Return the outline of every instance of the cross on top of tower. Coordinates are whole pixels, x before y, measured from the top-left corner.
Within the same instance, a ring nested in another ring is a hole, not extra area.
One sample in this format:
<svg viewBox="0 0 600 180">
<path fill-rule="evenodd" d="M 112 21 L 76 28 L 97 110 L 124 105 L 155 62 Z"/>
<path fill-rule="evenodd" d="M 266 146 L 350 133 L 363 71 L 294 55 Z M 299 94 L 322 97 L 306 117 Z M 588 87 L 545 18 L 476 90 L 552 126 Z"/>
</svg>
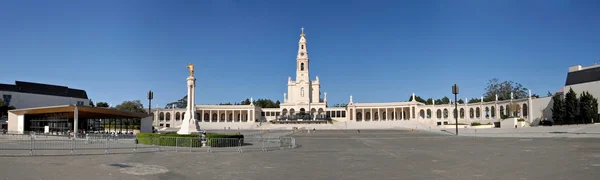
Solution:
<svg viewBox="0 0 600 180">
<path fill-rule="evenodd" d="M 304 32 L 304 28 L 302 26 L 301 31 L 301 35 L 300 36 L 304 37 L 305 36 Z"/>
</svg>

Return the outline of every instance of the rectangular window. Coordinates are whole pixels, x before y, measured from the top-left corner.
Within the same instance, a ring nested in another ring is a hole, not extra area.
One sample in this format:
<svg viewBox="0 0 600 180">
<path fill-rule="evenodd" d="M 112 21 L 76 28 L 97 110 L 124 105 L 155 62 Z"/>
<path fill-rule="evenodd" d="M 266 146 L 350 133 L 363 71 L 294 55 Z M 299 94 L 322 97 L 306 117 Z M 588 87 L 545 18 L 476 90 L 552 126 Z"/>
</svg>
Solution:
<svg viewBox="0 0 600 180">
<path fill-rule="evenodd" d="M 161 123 L 159 126 L 162 127 L 165 125 Z"/>
<path fill-rule="evenodd" d="M 340 111 L 336 111 L 336 117 L 341 117 Z"/>
<path fill-rule="evenodd" d="M 276 116 L 280 116 L 280 112 L 276 112 Z"/>
<path fill-rule="evenodd" d="M 330 111 L 326 111 L 326 115 L 329 117 L 331 117 L 331 115 Z"/>
<path fill-rule="evenodd" d="M 437 122 L 438 127 L 440 124 L 441 126 L 441 122 Z"/>
<path fill-rule="evenodd" d="M 12 95 L 4 94 L 3 97 L 4 104 L 7 106 L 10 106 L 10 102 L 11 102 Z"/>
<path fill-rule="evenodd" d="M 265 112 L 261 112 L 261 116 L 265 117 L 263 116 L 265 116 Z"/>
<path fill-rule="evenodd" d="M 304 49 L 304 45 L 301 45 L 301 49 Z"/>
<path fill-rule="evenodd" d="M 341 111 L 342 115 L 341 117 L 346 117 L 346 111 Z"/>
<path fill-rule="evenodd" d="M 79 106 L 83 106 L 84 104 L 84 102 L 82 101 L 77 101 L 77 105 Z"/>
<path fill-rule="evenodd" d="M 166 124 L 166 127 L 169 128 L 170 126 L 170 124 Z"/>
</svg>

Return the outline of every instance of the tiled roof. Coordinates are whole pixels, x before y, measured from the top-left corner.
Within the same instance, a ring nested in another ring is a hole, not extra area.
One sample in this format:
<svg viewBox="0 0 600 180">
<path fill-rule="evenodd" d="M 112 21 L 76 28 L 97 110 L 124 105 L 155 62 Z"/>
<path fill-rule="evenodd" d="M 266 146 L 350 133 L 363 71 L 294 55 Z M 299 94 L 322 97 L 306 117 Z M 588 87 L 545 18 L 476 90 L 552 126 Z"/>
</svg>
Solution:
<svg viewBox="0 0 600 180">
<path fill-rule="evenodd" d="M 50 95 L 68 97 L 79 98 L 84 99 L 88 99 L 86 91 L 77 89 L 71 89 L 65 86 L 61 86 L 45 84 L 28 82 L 20 81 L 15 81 L 15 85 L 5 84 L 0 84 L 0 91 L 6 91 L 37 94 Z"/>
</svg>

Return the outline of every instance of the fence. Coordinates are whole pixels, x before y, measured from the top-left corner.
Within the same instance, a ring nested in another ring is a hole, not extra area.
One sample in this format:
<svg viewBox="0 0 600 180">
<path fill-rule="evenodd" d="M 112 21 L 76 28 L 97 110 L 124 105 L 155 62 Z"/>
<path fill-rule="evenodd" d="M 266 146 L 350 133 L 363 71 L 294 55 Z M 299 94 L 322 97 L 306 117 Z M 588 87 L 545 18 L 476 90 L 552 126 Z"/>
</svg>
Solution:
<svg viewBox="0 0 600 180">
<path fill-rule="evenodd" d="M 232 138 L 213 138 L 203 142 L 199 138 L 183 137 L 155 137 L 133 138 L 115 138 L 115 136 L 87 136 L 87 138 L 73 138 L 66 136 L 24 135 L 26 134 L 0 134 L 0 155 L 18 156 L 27 155 L 60 155 L 93 154 L 125 153 L 169 151 L 180 152 L 232 152 L 265 151 L 280 150 L 288 148 L 296 148 L 295 138 L 291 137 L 258 137 L 240 139 Z"/>
</svg>

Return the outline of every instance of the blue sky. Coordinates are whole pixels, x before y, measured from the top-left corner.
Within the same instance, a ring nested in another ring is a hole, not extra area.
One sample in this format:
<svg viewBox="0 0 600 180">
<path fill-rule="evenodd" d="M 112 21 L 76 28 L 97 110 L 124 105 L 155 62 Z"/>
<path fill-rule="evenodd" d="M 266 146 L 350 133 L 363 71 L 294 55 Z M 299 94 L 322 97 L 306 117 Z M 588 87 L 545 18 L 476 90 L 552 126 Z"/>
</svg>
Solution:
<svg viewBox="0 0 600 180">
<path fill-rule="evenodd" d="M 282 100 L 288 76 L 295 77 L 295 59 L 301 26 L 306 28 L 310 61 L 311 78 L 320 77 L 322 92 L 328 92 L 329 104 L 346 103 L 352 94 L 355 102 L 377 102 L 406 101 L 413 92 L 425 98 L 451 96 L 451 86 L 455 83 L 461 86 L 460 98 L 481 97 L 488 79 L 515 80 L 540 95 L 563 88 L 569 65 L 590 65 L 600 58 L 600 2 L 591 0 L 569 1 L 546 0 L 542 1 L 483 1 L 479 0 L 369 1 L 332 0 L 328 1 L 247 0 L 143 1 L 123 0 L 83 1 L 21 1 L 2 1 L 0 8 L 0 59 L 2 70 L 0 83 L 12 84 L 16 80 L 62 85 L 85 90 L 94 101 L 105 101 L 114 105 L 126 100 L 141 100 L 147 106 L 146 93 L 149 89 L 155 92 L 153 104 L 162 106 L 187 94 L 185 79 L 188 73 L 185 67 L 190 62 L 196 64 L 197 84 L 196 104 L 214 104 L 222 102 L 238 102 L 249 97 Z"/>
</svg>

